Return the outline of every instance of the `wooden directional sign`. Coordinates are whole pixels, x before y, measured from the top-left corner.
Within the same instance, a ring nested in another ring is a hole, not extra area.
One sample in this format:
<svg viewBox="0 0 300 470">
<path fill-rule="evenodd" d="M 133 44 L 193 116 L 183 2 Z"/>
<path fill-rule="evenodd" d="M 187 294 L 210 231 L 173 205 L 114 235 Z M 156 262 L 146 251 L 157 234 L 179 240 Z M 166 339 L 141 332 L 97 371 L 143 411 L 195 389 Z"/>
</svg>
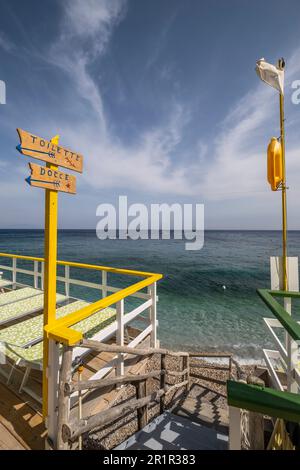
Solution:
<svg viewBox="0 0 300 470">
<path fill-rule="evenodd" d="M 17 146 L 17 150 L 24 155 L 30 156 L 34 158 L 73 170 L 81 173 L 83 169 L 83 156 L 77 153 L 55 144 L 52 142 L 18 128 L 17 131 L 20 138 L 20 145 Z"/>
<path fill-rule="evenodd" d="M 44 166 L 36 165 L 38 164 L 28 163 L 31 170 L 31 174 L 26 180 L 31 186 L 54 190 L 74 194 L 76 194 L 76 177 L 62 172 L 58 170 L 53 170 Z"/>
</svg>

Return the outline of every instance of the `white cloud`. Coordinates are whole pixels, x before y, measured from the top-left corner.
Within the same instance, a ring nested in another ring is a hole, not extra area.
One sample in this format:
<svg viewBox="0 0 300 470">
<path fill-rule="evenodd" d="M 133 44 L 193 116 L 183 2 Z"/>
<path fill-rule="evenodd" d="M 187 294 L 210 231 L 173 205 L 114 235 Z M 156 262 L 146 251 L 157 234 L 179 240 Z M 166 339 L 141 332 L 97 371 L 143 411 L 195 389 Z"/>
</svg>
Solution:
<svg viewBox="0 0 300 470">
<path fill-rule="evenodd" d="M 171 112 L 171 117 L 158 128 L 150 130 L 142 135 L 140 141 L 134 145 L 129 147 L 123 145 L 109 134 L 105 136 L 97 134 L 97 123 L 89 123 L 89 126 L 80 128 L 80 137 L 78 137 L 78 130 L 71 127 L 65 127 L 62 133 L 68 142 L 80 142 L 80 149 L 86 157 L 83 178 L 95 188 L 115 188 L 136 190 L 148 192 L 155 192 L 187 195 L 192 194 L 185 176 L 185 169 L 174 169 L 172 163 L 172 153 L 180 142 L 182 137 L 182 130 L 188 121 L 189 115 L 179 104 L 173 104 Z"/>
<path fill-rule="evenodd" d="M 269 138 L 278 131 L 277 112 L 278 114 L 277 92 L 257 82 L 256 87 L 234 104 L 225 117 L 214 140 L 210 142 L 200 140 L 194 150 L 194 164 L 187 169 L 185 159 L 175 165 L 172 158 L 183 139 L 185 128 L 191 118 L 189 110 L 178 101 L 171 104 L 169 118 L 160 121 L 156 128 L 147 130 L 134 145 L 126 146 L 112 133 L 103 104 L 100 84 L 93 78 L 88 68 L 106 52 L 113 29 L 123 17 L 126 5 L 123 0 L 103 1 L 89 0 L 83 4 L 80 0 L 68 1 L 65 7 L 65 15 L 62 22 L 63 32 L 52 49 L 52 57 L 59 57 L 58 63 L 70 76 L 82 97 L 87 100 L 96 114 L 96 118 L 89 121 L 80 127 L 80 140 L 81 150 L 86 157 L 86 165 L 85 178 L 96 188 L 106 188 L 135 189 L 140 191 L 166 193 L 171 195 L 196 196 L 209 200 L 236 199 L 254 194 L 268 191 L 265 175 L 266 171 L 265 151 Z M 287 82 L 299 72 L 299 50 L 287 64 L 292 64 L 287 75 Z M 66 122 L 63 132 L 75 149 L 79 130 L 69 128 Z M 257 79 L 253 69 L 253 83 Z"/>
<path fill-rule="evenodd" d="M 3 32 L 0 32 L 0 48 L 1 48 L 6 52 L 11 52 L 15 47 L 13 43 L 7 37 Z"/>
<path fill-rule="evenodd" d="M 238 101 L 227 115 L 222 124 L 222 130 L 217 136 L 210 150 L 212 156 L 210 164 L 201 183 L 201 192 L 206 199 L 221 200 L 225 198 L 234 199 L 251 196 L 255 198 L 255 193 L 268 192 L 270 191 L 266 181 L 266 151 L 269 139 L 273 136 L 279 136 L 279 103 L 278 93 L 262 83 L 258 83 L 256 88 Z M 297 50 L 288 62 L 291 66 L 286 76 L 286 103 L 289 117 L 287 125 L 293 120 L 293 113 L 299 112 L 299 108 L 290 106 L 288 100 L 288 85 L 293 78 L 300 74 L 300 50 Z M 296 147 L 289 146 L 287 156 L 288 175 L 290 183 L 296 188 L 295 173 L 291 170 L 295 165 L 299 167 L 299 152 Z"/>
<path fill-rule="evenodd" d="M 90 74 L 88 68 L 96 59 L 104 53 L 113 30 L 116 25 L 121 20 L 125 5 L 125 0 L 86 0 L 83 2 L 80 0 L 69 0 L 64 3 L 63 12 L 59 37 L 50 49 L 49 58 L 53 65 L 59 66 L 67 73 L 74 82 L 78 92 L 81 96 L 89 102 L 96 114 L 100 122 L 100 130 L 102 134 L 106 132 L 106 120 L 104 114 L 102 98 L 99 88 Z"/>
<path fill-rule="evenodd" d="M 266 181 L 266 159 L 265 155 L 268 139 L 273 135 L 278 134 L 278 93 L 258 81 L 253 68 L 253 83 L 257 83 L 255 88 L 234 104 L 225 117 L 213 141 L 205 141 L 201 136 L 194 149 L 195 160 L 193 165 L 187 168 L 184 157 L 174 164 L 173 158 L 183 140 L 186 127 L 191 120 L 190 111 L 179 101 L 171 103 L 169 107 L 169 117 L 161 120 L 156 127 L 144 132 L 136 142 L 130 145 L 124 145 L 112 131 L 104 106 L 100 83 L 90 72 L 95 61 L 99 61 L 106 52 L 114 29 L 123 18 L 126 7 L 126 0 L 68 0 L 64 5 L 64 14 L 61 25 L 61 33 L 49 52 L 49 60 L 63 69 L 77 90 L 78 95 L 87 101 L 94 113 L 76 128 L 70 123 L 64 122 L 60 123 L 62 138 L 85 155 L 85 171 L 83 177 L 95 188 L 117 188 L 197 197 L 209 200 L 236 199 L 269 191 Z M 300 74 L 300 50 L 295 52 L 288 62 L 287 83 Z M 297 159 L 297 148 L 291 147 L 288 156 L 290 169 Z M 291 113 L 289 122 L 294 121 Z M 191 153 L 191 145 L 187 151 Z"/>
<path fill-rule="evenodd" d="M 135 144 L 129 147 L 122 144 L 116 136 L 112 134 L 104 108 L 100 85 L 88 70 L 105 52 L 113 29 L 123 17 L 126 5 L 124 0 L 88 0 L 84 3 L 78 0 L 69 0 L 65 6 L 60 35 L 55 44 L 51 47 L 49 60 L 63 69 L 74 83 L 80 96 L 88 101 L 95 113 L 88 122 L 81 125 L 80 129 L 70 129 L 66 122 L 60 132 L 72 143 L 74 148 L 78 148 L 77 141 L 80 141 L 81 151 L 85 155 L 86 169 L 84 175 L 94 187 L 108 187 L 131 188 L 148 191 L 168 192 L 178 194 L 191 194 L 188 181 L 184 175 L 185 169 L 174 169 L 172 163 L 172 153 L 181 141 L 184 128 L 189 118 L 189 112 L 179 103 L 170 103 L 170 117 L 161 121 L 156 128 L 147 130 Z"/>
<path fill-rule="evenodd" d="M 83 3 L 82 0 L 67 0 L 64 4 L 64 10 L 65 14 L 64 23 L 68 30 L 67 34 L 71 36 L 89 37 L 93 37 L 97 36 L 97 42 L 100 46 L 100 51 L 106 44 L 114 26 L 121 18 L 126 4 L 125 0 L 85 0 Z"/>
</svg>

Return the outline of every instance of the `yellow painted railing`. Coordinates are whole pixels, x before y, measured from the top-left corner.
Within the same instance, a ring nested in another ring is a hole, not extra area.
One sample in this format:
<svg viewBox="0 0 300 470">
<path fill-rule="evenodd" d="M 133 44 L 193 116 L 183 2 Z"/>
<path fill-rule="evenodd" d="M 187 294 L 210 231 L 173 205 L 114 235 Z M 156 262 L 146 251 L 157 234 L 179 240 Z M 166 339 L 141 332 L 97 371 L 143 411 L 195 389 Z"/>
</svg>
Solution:
<svg viewBox="0 0 300 470">
<path fill-rule="evenodd" d="M 99 311 L 116 303 L 121 300 L 150 285 L 162 278 L 162 275 L 158 274 L 154 274 L 141 281 L 119 291 L 89 305 L 67 316 L 55 321 L 55 322 L 51 327 L 47 326 L 45 328 L 48 337 L 55 340 L 72 346 L 82 339 L 82 334 L 70 328 L 73 325 Z"/>
<path fill-rule="evenodd" d="M 142 289 L 153 284 L 162 278 L 162 274 L 158 274 L 147 272 L 102 266 L 89 264 L 58 260 L 57 265 L 67 266 L 92 270 L 103 271 L 119 274 L 143 277 L 144 279 L 120 290 L 85 307 L 64 317 L 57 320 L 53 323 L 44 327 L 47 337 L 56 341 L 72 346 L 82 339 L 82 334 L 72 329 L 71 326 L 101 310 L 115 304 L 121 300 L 136 293 Z M 44 262 L 44 258 L 34 257 L 4 253 L 0 253 L 0 257 L 25 260 L 29 261 Z"/>
</svg>

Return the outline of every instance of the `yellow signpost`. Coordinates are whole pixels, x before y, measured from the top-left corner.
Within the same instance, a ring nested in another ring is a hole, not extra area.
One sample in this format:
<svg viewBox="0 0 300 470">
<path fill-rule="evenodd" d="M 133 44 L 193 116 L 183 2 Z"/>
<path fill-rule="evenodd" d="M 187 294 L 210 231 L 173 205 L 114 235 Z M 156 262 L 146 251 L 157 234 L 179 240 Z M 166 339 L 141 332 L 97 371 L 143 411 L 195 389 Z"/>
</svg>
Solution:
<svg viewBox="0 0 300 470">
<path fill-rule="evenodd" d="M 56 292 L 57 252 L 57 227 L 58 205 L 58 191 L 51 189 L 46 189 L 45 194 L 45 233 L 44 250 L 45 254 L 44 279 L 44 326 L 53 324 L 56 316 Z M 43 415 L 45 419 L 48 415 L 48 391 L 49 355 L 49 341 L 44 330 L 43 353 Z M 47 168 L 53 170 L 57 170 L 57 166 L 47 163 Z"/>
<path fill-rule="evenodd" d="M 17 128 L 21 143 L 17 147 L 20 153 L 46 162 L 46 166 L 29 163 L 31 174 L 26 180 L 31 186 L 45 188 L 45 243 L 44 248 L 45 252 L 44 281 L 44 328 L 54 324 L 56 316 L 56 286 L 57 264 L 57 227 L 58 205 L 58 190 L 72 194 L 76 194 L 76 177 L 59 171 L 58 166 L 62 166 L 78 172 L 82 172 L 83 164 L 83 156 L 59 145 L 59 135 L 49 141 Z M 55 395 L 58 388 L 54 371 L 59 365 L 54 363 L 58 358 L 57 346 L 53 340 L 49 340 L 44 329 L 43 354 L 43 417 L 48 418 L 48 404 L 51 396 L 54 413 L 55 411 Z M 50 425 L 55 428 L 55 419 Z"/>
</svg>

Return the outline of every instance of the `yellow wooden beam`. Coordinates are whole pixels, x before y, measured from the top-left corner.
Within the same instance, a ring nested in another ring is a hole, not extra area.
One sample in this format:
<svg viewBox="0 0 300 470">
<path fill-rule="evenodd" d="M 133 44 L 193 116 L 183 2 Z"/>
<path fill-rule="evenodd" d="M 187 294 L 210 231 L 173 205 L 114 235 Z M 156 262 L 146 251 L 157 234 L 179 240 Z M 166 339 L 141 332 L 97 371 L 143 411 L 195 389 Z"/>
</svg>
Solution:
<svg viewBox="0 0 300 470">
<path fill-rule="evenodd" d="M 45 249 L 44 284 L 44 327 L 47 325 L 54 326 L 56 319 L 56 282 L 57 260 L 57 223 L 58 201 L 58 192 L 51 189 L 45 189 Z M 43 405 L 42 409 L 44 418 L 46 418 L 48 414 L 48 382 L 49 340 L 45 331 L 44 330 L 43 353 Z M 46 166 L 52 170 L 57 170 L 57 166 L 47 162 Z"/>
<path fill-rule="evenodd" d="M 79 332 L 73 329 L 62 326 L 61 327 L 55 328 L 49 332 L 49 339 L 51 339 L 59 342 L 69 346 L 73 346 L 79 342 L 83 337 L 82 333 Z"/>
</svg>

